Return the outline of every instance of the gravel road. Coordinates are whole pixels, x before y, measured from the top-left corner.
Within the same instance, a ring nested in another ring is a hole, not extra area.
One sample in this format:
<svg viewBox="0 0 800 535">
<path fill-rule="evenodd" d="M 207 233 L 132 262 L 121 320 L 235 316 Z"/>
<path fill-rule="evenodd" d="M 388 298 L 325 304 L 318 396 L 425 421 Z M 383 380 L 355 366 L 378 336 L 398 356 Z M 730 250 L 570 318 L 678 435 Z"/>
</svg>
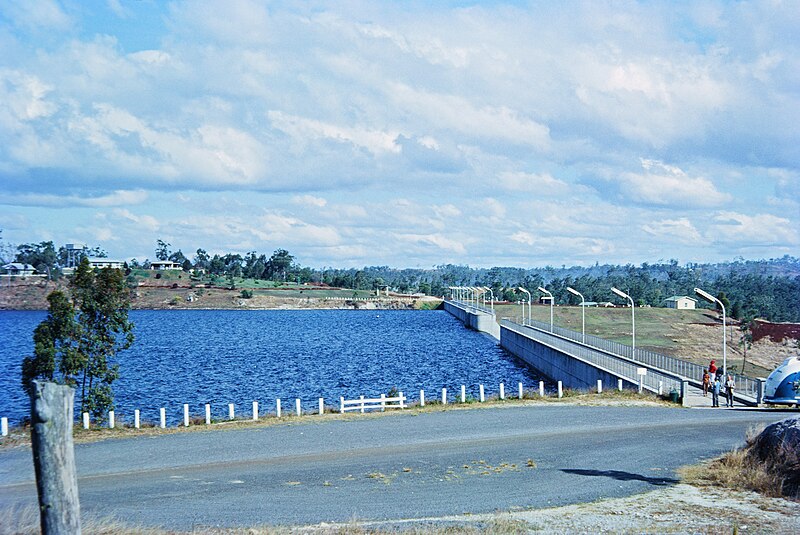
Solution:
<svg viewBox="0 0 800 535">
<path fill-rule="evenodd" d="M 439 412 L 403 413 L 308 422 L 298 420 L 270 427 L 174 434 L 76 445 L 81 505 L 85 511 L 141 525 L 185 530 L 197 526 L 241 526 L 399 519 L 549 507 L 631 495 L 676 484 L 674 470 L 742 444 L 747 427 L 782 420 L 785 414 L 755 410 L 697 410 L 651 407 L 540 405 L 532 404 Z M 35 504 L 37 498 L 29 448 L 0 452 L 0 506 Z"/>
</svg>

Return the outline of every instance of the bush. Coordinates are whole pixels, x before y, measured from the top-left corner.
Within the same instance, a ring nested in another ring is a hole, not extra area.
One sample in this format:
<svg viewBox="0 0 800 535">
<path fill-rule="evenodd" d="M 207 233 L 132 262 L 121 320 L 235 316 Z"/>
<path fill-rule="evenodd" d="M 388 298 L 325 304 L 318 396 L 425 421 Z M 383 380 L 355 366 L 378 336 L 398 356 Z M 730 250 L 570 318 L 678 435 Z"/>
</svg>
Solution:
<svg viewBox="0 0 800 535">
<path fill-rule="evenodd" d="M 246 299 L 250 299 L 254 296 L 254 292 L 252 290 L 244 289 L 242 289 L 240 294 L 242 298 Z"/>
</svg>

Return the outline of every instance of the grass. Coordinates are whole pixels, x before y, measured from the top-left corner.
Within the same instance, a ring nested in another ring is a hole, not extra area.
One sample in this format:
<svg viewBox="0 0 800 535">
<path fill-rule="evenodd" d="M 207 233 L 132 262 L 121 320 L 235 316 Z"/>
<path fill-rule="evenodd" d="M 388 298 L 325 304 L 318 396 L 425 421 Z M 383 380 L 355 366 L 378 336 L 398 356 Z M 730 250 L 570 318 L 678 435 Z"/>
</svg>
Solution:
<svg viewBox="0 0 800 535">
<path fill-rule="evenodd" d="M 343 524 L 324 524 L 317 526 L 263 526 L 231 528 L 197 527 L 189 531 L 168 530 L 129 525 L 109 517 L 97 517 L 92 515 L 82 514 L 81 523 L 82 533 L 86 535 L 177 535 L 181 534 L 206 535 L 288 535 L 299 534 L 332 535 L 381 535 L 386 534 L 427 535 L 476 534 L 489 533 L 499 535 L 509 535 L 529 532 L 529 526 L 526 522 L 507 518 L 500 518 L 476 522 L 460 521 L 417 523 L 409 525 L 383 526 L 360 523 L 356 520 Z M 0 534 L 31 535 L 38 535 L 40 531 L 38 511 L 34 506 L 0 509 Z"/>
<path fill-rule="evenodd" d="M 678 473 L 683 482 L 700 487 L 716 486 L 737 490 L 749 490 L 771 497 L 780 497 L 800 500 L 800 490 L 797 483 L 800 474 L 800 452 L 785 447 L 776 453 L 773 459 L 762 462 L 753 454 L 759 429 L 750 429 L 747 434 L 746 445 L 742 448 L 728 452 L 714 459 L 699 464 L 679 468 Z"/>
</svg>

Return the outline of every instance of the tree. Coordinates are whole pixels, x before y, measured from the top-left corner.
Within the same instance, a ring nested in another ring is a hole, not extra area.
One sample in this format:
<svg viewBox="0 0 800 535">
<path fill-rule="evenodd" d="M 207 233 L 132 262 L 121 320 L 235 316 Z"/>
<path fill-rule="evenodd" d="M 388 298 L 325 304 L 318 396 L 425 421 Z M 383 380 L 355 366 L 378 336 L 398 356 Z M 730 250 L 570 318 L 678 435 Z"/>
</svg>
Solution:
<svg viewBox="0 0 800 535">
<path fill-rule="evenodd" d="M 157 239 L 157 246 L 155 251 L 157 260 L 166 261 L 169 257 L 171 253 L 170 248 L 171 244 L 167 243 L 160 239 Z"/>
<path fill-rule="evenodd" d="M 743 360 L 741 374 L 745 373 L 746 360 L 747 356 L 747 350 L 752 347 L 753 337 L 752 331 L 754 319 L 751 315 L 741 319 L 739 327 L 740 335 L 739 344 L 743 351 Z"/>
<path fill-rule="evenodd" d="M 287 273 L 291 270 L 294 258 L 289 252 L 283 249 L 277 249 L 269 259 L 267 269 L 270 276 L 274 281 L 276 276 L 280 276 L 282 280 L 286 280 Z"/>
<path fill-rule="evenodd" d="M 52 275 L 56 271 L 58 256 L 52 241 L 48 241 L 37 244 L 23 244 L 18 246 L 15 261 L 20 263 L 31 264 L 38 272 L 46 272 Z"/>
<path fill-rule="evenodd" d="M 128 319 L 130 304 L 130 291 L 121 270 L 108 268 L 93 271 L 87 258 L 83 258 L 69 283 L 70 299 L 63 292 L 55 291 L 48 296 L 49 306 L 48 316 L 34 331 L 34 356 L 24 358 L 22 365 L 23 386 L 28 390 L 34 379 L 42 378 L 80 387 L 81 411 L 90 413 L 101 421 L 114 406 L 112 384 L 119 376 L 118 365 L 114 361 L 117 353 L 130 347 L 134 341 L 133 325 Z"/>
</svg>

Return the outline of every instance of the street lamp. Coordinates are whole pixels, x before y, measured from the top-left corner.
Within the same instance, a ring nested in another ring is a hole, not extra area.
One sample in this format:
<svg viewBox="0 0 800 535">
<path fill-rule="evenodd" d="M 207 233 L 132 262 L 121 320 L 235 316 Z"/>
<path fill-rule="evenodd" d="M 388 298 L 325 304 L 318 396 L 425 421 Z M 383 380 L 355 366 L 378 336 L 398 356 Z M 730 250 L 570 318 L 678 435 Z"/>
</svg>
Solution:
<svg viewBox="0 0 800 535">
<path fill-rule="evenodd" d="M 554 302 L 553 296 L 549 291 L 544 288 L 540 286 L 537 290 L 545 294 L 549 297 L 550 303 L 550 331 L 552 334 L 553 330 L 553 300 Z"/>
<path fill-rule="evenodd" d="M 567 287 L 567 291 L 581 298 L 582 320 L 582 343 L 585 343 L 585 300 L 583 295 L 579 292 L 571 287 Z"/>
<path fill-rule="evenodd" d="M 727 378 L 726 359 L 726 310 L 724 304 L 717 298 L 699 288 L 694 288 L 694 293 L 710 302 L 715 302 L 721 307 L 723 316 L 723 376 Z"/>
<path fill-rule="evenodd" d="M 493 291 L 490 287 L 485 287 L 484 290 L 489 292 L 490 294 L 490 307 L 492 315 L 494 315 L 494 311 L 493 307 L 494 297 Z"/>
<path fill-rule="evenodd" d="M 631 296 L 614 287 L 611 287 L 611 291 L 615 294 L 621 297 L 630 301 L 631 310 L 632 314 L 632 357 L 635 361 L 635 309 L 634 302 Z"/>
<path fill-rule="evenodd" d="M 528 295 L 528 318 L 530 323 L 532 319 L 531 310 L 531 296 L 530 292 L 526 289 L 522 287 L 517 288 Z M 524 305 L 523 308 L 523 324 L 525 323 L 524 318 Z"/>
</svg>

